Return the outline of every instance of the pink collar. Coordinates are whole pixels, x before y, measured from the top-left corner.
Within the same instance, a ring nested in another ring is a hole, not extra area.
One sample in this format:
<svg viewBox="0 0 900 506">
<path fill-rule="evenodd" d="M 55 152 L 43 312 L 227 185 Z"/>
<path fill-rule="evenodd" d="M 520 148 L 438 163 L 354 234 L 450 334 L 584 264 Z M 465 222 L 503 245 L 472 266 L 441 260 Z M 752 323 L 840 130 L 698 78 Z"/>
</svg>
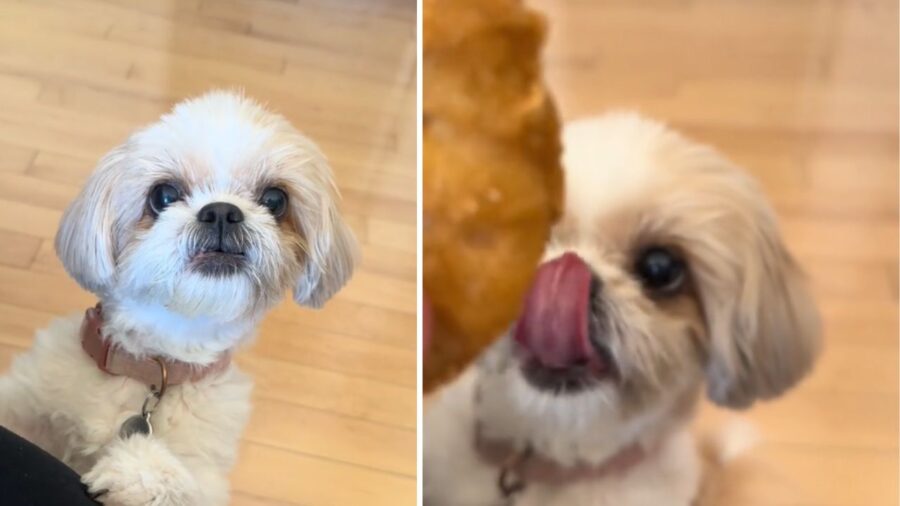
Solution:
<svg viewBox="0 0 900 506">
<path fill-rule="evenodd" d="M 158 385 L 162 383 L 161 379 L 165 374 L 165 384 L 172 385 L 198 381 L 206 377 L 223 372 L 231 362 L 231 353 L 225 352 L 214 362 L 204 366 L 163 357 L 137 357 L 104 339 L 101 332 L 103 317 L 101 304 L 97 303 L 96 307 L 87 309 L 80 329 L 82 349 L 93 359 L 99 369 L 111 375 L 126 376 L 149 385 Z"/>
<path fill-rule="evenodd" d="M 626 446 L 609 458 L 598 464 L 576 463 L 570 466 L 564 465 L 548 457 L 535 453 L 531 447 L 520 448 L 507 440 L 489 440 L 481 435 L 481 431 L 476 429 L 475 446 L 480 458 L 489 465 L 500 468 L 497 485 L 505 499 L 521 491 L 530 483 L 539 483 L 561 485 L 577 481 L 599 479 L 610 475 L 623 473 L 641 462 L 647 457 L 648 451 L 636 442 Z"/>
</svg>

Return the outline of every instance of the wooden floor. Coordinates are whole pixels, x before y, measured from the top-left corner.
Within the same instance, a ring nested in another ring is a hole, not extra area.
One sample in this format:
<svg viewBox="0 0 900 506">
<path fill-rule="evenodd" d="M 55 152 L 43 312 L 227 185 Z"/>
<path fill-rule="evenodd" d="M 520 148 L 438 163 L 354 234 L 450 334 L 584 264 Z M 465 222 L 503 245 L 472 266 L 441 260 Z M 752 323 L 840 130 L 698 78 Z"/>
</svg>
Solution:
<svg viewBox="0 0 900 506">
<path fill-rule="evenodd" d="M 319 143 L 331 161 L 345 199 L 343 208 L 363 245 L 364 264 L 349 286 L 321 312 L 306 311 L 287 303 L 277 308 L 265 322 L 255 346 L 237 356 L 241 367 L 256 377 L 255 406 L 232 478 L 234 505 L 394 505 L 414 503 L 416 471 L 415 242 L 416 231 L 415 112 L 415 1 L 407 0 L 278 1 L 274 0 L 0 0 L 0 371 L 6 368 L 12 355 L 29 346 L 34 331 L 58 315 L 82 310 L 94 300 L 65 276 L 51 249 L 58 218 L 100 155 L 123 140 L 132 129 L 153 120 L 177 100 L 213 87 L 238 86 L 287 115 L 299 128 Z"/>
<path fill-rule="evenodd" d="M 645 2 L 574 0 L 566 2 L 542 0 L 531 3 L 549 14 L 551 33 L 547 57 L 548 77 L 564 117 L 570 119 L 614 108 L 637 108 L 720 148 L 760 179 L 779 212 L 788 243 L 810 275 L 825 319 L 826 351 L 813 377 L 780 401 L 754 408 L 748 415 L 762 429 L 764 441 L 754 452 L 768 471 L 762 483 L 766 505 L 838 506 L 898 505 L 898 9 L 896 0 L 849 1 L 835 0 L 778 1 L 660 0 Z M 700 426 L 717 426 L 724 414 L 706 408 Z"/>
</svg>

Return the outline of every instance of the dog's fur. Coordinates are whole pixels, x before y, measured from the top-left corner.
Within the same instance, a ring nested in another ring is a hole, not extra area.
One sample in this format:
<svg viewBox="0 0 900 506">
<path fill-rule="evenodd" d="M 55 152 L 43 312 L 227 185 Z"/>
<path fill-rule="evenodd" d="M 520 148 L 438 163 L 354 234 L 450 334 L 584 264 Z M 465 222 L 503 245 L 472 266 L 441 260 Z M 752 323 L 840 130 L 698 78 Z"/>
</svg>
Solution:
<svg viewBox="0 0 900 506">
<path fill-rule="evenodd" d="M 57 252 L 68 273 L 103 302 L 105 338 L 136 356 L 161 356 L 203 366 L 249 340 L 264 313 L 291 288 L 296 303 L 318 308 L 342 287 L 352 272 L 356 254 L 355 240 L 339 214 L 331 170 L 317 147 L 284 119 L 237 93 L 215 92 L 181 103 L 156 123 L 139 131 L 104 157 L 62 219 L 56 241 Z M 225 505 L 228 500 L 227 474 L 235 459 L 238 439 L 250 411 L 251 380 L 230 364 L 223 374 L 169 388 L 152 417 L 154 435 L 118 438 L 120 423 L 140 410 L 149 387 L 131 378 L 104 374 L 80 347 L 80 314 L 54 322 L 36 335 L 33 348 L 15 360 L 9 373 L 0 380 L 0 423 L 39 445 L 74 468 L 103 503 L 118 505 Z M 235 204 L 245 216 L 236 231 L 245 262 L 236 273 L 212 276 L 190 268 L 204 241 L 197 211 L 212 201 Z M 185 196 L 154 217 L 146 201 L 152 187 L 163 180 L 180 186 Z M 258 202 L 262 190 L 275 186 L 284 190 L 289 197 L 287 214 L 279 221 Z"/>
<path fill-rule="evenodd" d="M 780 239 L 774 214 L 754 180 L 710 148 L 692 142 L 658 124 L 633 114 L 620 113 L 574 122 L 565 128 L 566 207 L 546 251 L 548 261 L 566 252 L 577 252 L 599 279 L 603 288 L 593 301 L 595 318 L 602 318 L 603 340 L 618 373 L 616 380 L 598 382 L 576 392 L 550 392 L 537 389 L 525 379 L 514 339 L 504 335 L 463 377 L 435 395 L 426 405 L 424 425 L 424 473 L 426 502 L 431 505 L 503 505 L 497 486 L 498 468 L 483 461 L 474 450 L 476 424 L 484 437 L 509 440 L 519 447 L 531 446 L 540 455 L 564 465 L 602 463 L 630 444 L 639 444 L 649 455 L 634 467 L 600 478 L 570 482 L 562 486 L 532 482 L 515 500 L 516 505 L 688 506 L 698 497 L 704 468 L 696 444 L 686 428 L 704 387 L 709 399 L 722 406 L 744 409 L 756 400 L 779 396 L 809 371 L 819 348 L 819 318 L 802 274 Z M 665 246 L 682 253 L 689 271 L 685 288 L 671 297 L 651 297 L 633 274 L 636 255 L 649 246 Z"/>
</svg>

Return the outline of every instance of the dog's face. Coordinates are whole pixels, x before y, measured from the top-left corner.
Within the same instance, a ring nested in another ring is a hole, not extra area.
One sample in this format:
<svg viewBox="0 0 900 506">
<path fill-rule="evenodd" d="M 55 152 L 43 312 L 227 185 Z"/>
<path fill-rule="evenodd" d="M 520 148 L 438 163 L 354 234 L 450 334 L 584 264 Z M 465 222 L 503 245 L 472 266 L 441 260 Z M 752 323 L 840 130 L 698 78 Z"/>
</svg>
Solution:
<svg viewBox="0 0 900 506">
<path fill-rule="evenodd" d="M 506 340 L 486 357 L 487 391 L 505 390 L 515 407 L 511 409 L 562 431 L 596 431 L 600 422 L 606 430 L 637 426 L 651 418 L 686 416 L 705 380 L 709 397 L 718 404 L 743 408 L 757 399 L 779 395 L 808 371 L 818 348 L 819 319 L 801 274 L 780 240 L 774 215 L 754 182 L 713 151 L 690 142 L 658 125 L 631 115 L 614 115 L 572 124 L 565 130 L 566 210 L 554 233 L 521 315 Z"/>
<path fill-rule="evenodd" d="M 336 194 L 330 168 L 314 144 L 291 127 L 283 117 L 270 113 L 250 100 L 232 93 L 214 92 L 178 105 L 158 122 L 138 132 L 103 158 L 83 190 L 64 215 L 56 241 L 57 252 L 68 272 L 85 288 L 105 297 L 160 305 L 188 317 L 203 316 L 226 322 L 259 313 L 279 300 L 286 289 L 292 287 L 296 302 L 317 308 L 344 284 L 353 270 L 355 241 L 337 210 Z"/>
</svg>

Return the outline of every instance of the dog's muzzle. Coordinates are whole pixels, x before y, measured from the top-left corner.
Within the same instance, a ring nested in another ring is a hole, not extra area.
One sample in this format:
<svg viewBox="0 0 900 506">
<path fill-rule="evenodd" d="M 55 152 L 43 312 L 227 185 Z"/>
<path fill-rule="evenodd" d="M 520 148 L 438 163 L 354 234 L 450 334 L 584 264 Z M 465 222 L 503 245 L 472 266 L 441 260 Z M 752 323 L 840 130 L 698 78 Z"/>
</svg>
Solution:
<svg viewBox="0 0 900 506">
<path fill-rule="evenodd" d="M 524 309 L 513 334 L 523 360 L 522 365 L 526 377 L 537 387 L 558 390 L 573 391 L 586 384 L 587 380 L 603 379 L 611 374 L 612 365 L 608 351 L 600 345 L 596 336 L 592 336 L 595 302 L 601 282 L 584 260 L 574 253 L 568 252 L 557 258 L 541 265 L 536 274 L 534 282 L 526 298 Z"/>
<path fill-rule="evenodd" d="M 224 276 L 236 273 L 245 265 L 244 236 L 242 228 L 244 216 L 241 210 L 233 204 L 222 202 L 215 202 L 205 205 L 199 212 L 197 216 L 198 221 L 201 226 L 199 230 L 197 251 L 192 260 L 191 265 L 193 269 L 204 274 L 218 276 Z"/>
</svg>

